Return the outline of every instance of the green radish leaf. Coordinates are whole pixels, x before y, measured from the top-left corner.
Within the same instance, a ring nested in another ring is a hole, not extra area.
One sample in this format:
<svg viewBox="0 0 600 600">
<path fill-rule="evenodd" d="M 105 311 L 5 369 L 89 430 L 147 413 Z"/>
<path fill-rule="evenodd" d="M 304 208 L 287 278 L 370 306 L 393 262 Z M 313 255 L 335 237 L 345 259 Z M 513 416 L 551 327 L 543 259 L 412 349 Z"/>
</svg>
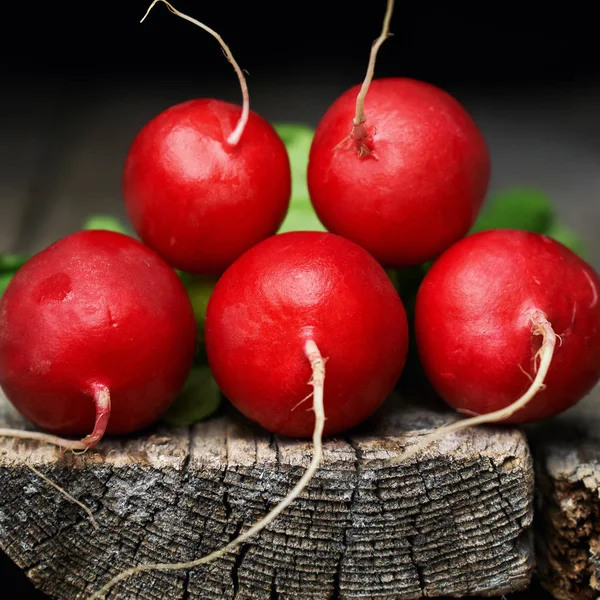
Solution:
<svg viewBox="0 0 600 600">
<path fill-rule="evenodd" d="M 86 220 L 83 227 L 84 230 L 106 230 L 120 233 L 132 236 L 131 232 L 124 226 L 118 218 L 110 215 L 91 215 Z"/>
<path fill-rule="evenodd" d="M 191 302 L 194 313 L 196 319 L 198 335 L 196 361 L 205 362 L 204 335 L 204 324 L 206 316 L 206 311 L 211 294 L 218 280 L 218 276 L 192 276 L 185 274 L 183 281 Z"/>
<path fill-rule="evenodd" d="M 290 205 L 287 215 L 278 233 L 301 230 L 326 231 L 325 227 L 320 222 L 311 204 L 306 179 L 307 169 L 310 149 L 315 130 L 305 125 L 287 123 L 275 124 L 276 130 L 286 146 L 290 161 L 292 177 L 292 191 Z"/>
<path fill-rule="evenodd" d="M 12 273 L 0 273 L 0 297 L 2 296 L 11 281 L 14 274 Z"/>
<path fill-rule="evenodd" d="M 290 231 L 327 231 L 319 220 L 312 206 L 306 208 L 302 208 L 291 205 L 286 217 L 279 230 L 278 233 L 282 233 Z"/>
<path fill-rule="evenodd" d="M 26 254 L 5 254 L 0 256 L 0 273 L 8 273 L 13 274 L 31 258 L 31 256 Z"/>
<path fill-rule="evenodd" d="M 566 225 L 556 222 L 545 234 L 561 243 L 585 260 L 589 259 L 589 253 L 585 242 L 579 234 Z"/>
<path fill-rule="evenodd" d="M 514 188 L 499 193 L 490 199 L 488 206 L 484 208 L 471 232 L 500 228 L 512 228 L 545 234 L 560 242 L 585 259 L 588 255 L 586 244 L 579 234 L 559 221 L 554 213 L 551 201 L 545 193 L 533 188 Z"/>
<path fill-rule="evenodd" d="M 31 257 L 30 255 L 22 254 L 0 254 L 0 297 L 1 297 L 16 273 Z"/>
<path fill-rule="evenodd" d="M 314 134 L 314 130 L 306 125 L 282 123 L 274 125 L 275 129 L 285 144 L 290 160 L 292 175 L 305 175 L 311 145 Z M 292 197 L 308 197 L 308 191 L 305 179 L 299 179 L 292 177 Z"/>
<path fill-rule="evenodd" d="M 491 197 L 485 206 L 470 233 L 493 229 L 503 229 L 507 228 L 524 230 L 545 234 L 555 221 L 555 217 L 551 201 L 545 193 L 536 188 L 512 188 L 498 193 Z"/>
<path fill-rule="evenodd" d="M 221 402 L 221 394 L 208 365 L 200 365 L 192 368 L 182 391 L 162 418 L 163 422 L 174 427 L 188 427 L 204 420 L 216 412 Z"/>
</svg>

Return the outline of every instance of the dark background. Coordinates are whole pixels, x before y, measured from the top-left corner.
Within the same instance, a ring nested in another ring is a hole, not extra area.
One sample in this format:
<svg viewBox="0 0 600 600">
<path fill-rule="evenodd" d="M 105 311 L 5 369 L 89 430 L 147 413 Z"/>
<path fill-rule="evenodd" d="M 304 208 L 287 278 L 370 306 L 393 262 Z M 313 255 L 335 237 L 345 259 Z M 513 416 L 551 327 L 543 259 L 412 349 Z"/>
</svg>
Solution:
<svg viewBox="0 0 600 600">
<path fill-rule="evenodd" d="M 541 3 L 441 3 L 397 3 L 391 29 L 395 36 L 382 51 L 377 70 L 380 74 L 412 76 L 445 86 L 460 85 L 497 88 L 516 85 L 561 84 L 598 75 L 597 41 L 592 14 L 584 3 L 573 2 L 556 9 Z M 151 17 L 142 26 L 138 23 L 149 3 L 139 0 L 123 2 L 16 2 L 3 8 L 3 69 L 6 74 L 75 78 L 81 83 L 100 77 L 126 76 L 130 81 L 142 77 L 190 77 L 201 86 L 205 77 L 231 77 L 214 40 L 191 25 L 168 15 L 165 7 L 157 4 Z M 370 44 L 380 30 L 385 1 L 355 2 L 304 0 L 297 2 L 204 2 L 180 0 L 174 6 L 218 30 L 232 48 L 240 63 L 258 78 L 282 71 L 312 67 L 318 79 L 339 68 L 360 77 L 364 70 Z"/>
<path fill-rule="evenodd" d="M 120 169 L 133 136 L 146 121 L 167 106 L 193 97 L 214 96 L 239 103 L 236 77 L 213 38 L 157 6 L 144 24 L 138 23 L 149 3 L 137 0 L 119 2 L 15 2 L 1 8 L 0 35 L 0 251 L 36 250 L 74 229 L 89 211 L 123 214 L 119 193 Z M 395 35 L 381 49 L 376 76 L 409 76 L 435 83 L 456 95 L 478 120 L 490 144 L 494 169 L 492 188 L 523 184 L 541 186 L 554 196 L 561 216 L 593 244 L 600 226 L 598 159 L 600 155 L 600 64 L 595 21 L 583 3 L 569 3 L 552 10 L 549 4 L 525 3 L 432 4 L 399 2 L 391 25 Z M 356 3 L 339 1 L 263 2 L 200 2 L 177 0 L 174 6 L 220 31 L 242 67 L 249 71 L 251 107 L 269 120 L 295 120 L 314 125 L 338 94 L 363 79 L 371 41 L 378 35 L 385 6 L 384 0 Z M 0 578 L 11 599 L 38 599 L 17 568 L 0 557 Z"/>
</svg>

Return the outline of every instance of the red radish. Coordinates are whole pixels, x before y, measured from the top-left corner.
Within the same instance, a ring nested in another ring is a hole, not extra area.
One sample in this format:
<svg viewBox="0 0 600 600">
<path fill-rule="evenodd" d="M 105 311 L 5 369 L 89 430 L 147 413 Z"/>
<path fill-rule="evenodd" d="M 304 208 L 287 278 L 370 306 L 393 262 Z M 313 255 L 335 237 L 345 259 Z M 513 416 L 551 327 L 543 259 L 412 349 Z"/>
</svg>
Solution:
<svg viewBox="0 0 600 600">
<path fill-rule="evenodd" d="M 460 412 L 478 416 L 443 427 L 410 448 L 410 454 L 430 443 L 441 434 L 472 425 L 500 421 L 517 424 L 542 420 L 562 412 L 577 403 L 600 379 L 600 279 L 591 267 L 568 248 L 544 235 L 516 230 L 492 230 L 469 236 L 448 249 L 433 265 L 425 277 L 417 294 L 415 314 L 415 334 L 422 364 L 431 383 L 443 399 Z"/>
<path fill-rule="evenodd" d="M 373 257 L 353 242 L 327 232 L 290 232 L 274 236 L 253 247 L 228 268 L 216 285 L 208 304 L 205 335 L 210 366 L 218 383 L 230 401 L 250 418 L 273 432 L 303 437 L 312 435 L 314 448 L 312 461 L 304 475 L 282 502 L 256 524 L 226 546 L 205 557 L 188 563 L 143 565 L 123 571 L 89 599 L 100 598 L 119 581 L 141 571 L 190 569 L 212 561 L 237 547 L 271 522 L 300 494 L 319 467 L 322 455 L 321 435 L 339 434 L 363 421 L 377 409 L 392 390 L 403 369 L 407 351 L 407 320 L 401 300 L 386 273 Z M 313 395 L 313 411 L 308 412 L 300 405 Z"/>
<path fill-rule="evenodd" d="M 171 12 L 207 31 L 218 40 L 239 77 L 243 95 L 243 107 L 214 99 L 196 99 L 168 108 L 145 125 L 134 140 L 126 160 L 123 179 L 123 194 L 129 218 L 140 238 L 176 268 L 193 274 L 219 274 L 247 249 L 278 230 L 287 212 L 291 193 L 291 173 L 289 160 L 284 144 L 271 125 L 254 112 L 250 112 L 247 86 L 242 72 L 221 37 L 203 24 L 179 12 L 163 0 L 154 0 L 148 11 L 159 1 L 163 1 Z"/>
<path fill-rule="evenodd" d="M 312 338 L 328 359 L 325 435 L 338 434 L 360 423 L 377 409 L 393 388 L 404 365 L 408 333 L 405 312 L 399 297 L 385 272 L 369 254 L 355 244 L 336 235 L 320 232 L 291 232 L 270 238 L 249 251 L 234 263 L 219 280 L 209 300 L 205 334 L 209 362 L 215 378 L 227 398 L 246 416 L 274 433 L 298 437 L 310 437 L 315 426 L 312 413 L 293 409 L 307 394 L 306 385 L 310 375 L 309 365 L 303 351 L 303 343 Z"/>
<path fill-rule="evenodd" d="M 184 287 L 172 268 L 153 251 L 128 235 L 90 229 L 67 236 L 33 257 L 17 272 L 0 301 L 0 384 L 9 399 L 19 412 L 38 427 L 51 433 L 0 429 L 0 435 L 47 441 L 72 450 L 93 447 L 105 433 L 122 434 L 137 431 L 155 422 L 168 407 L 182 386 L 193 361 L 196 337 L 196 325 L 192 308 Z M 56 437 L 88 434 L 80 441 Z"/>
<path fill-rule="evenodd" d="M 355 86 L 340 96 L 328 110 L 317 127 L 311 148 L 307 176 L 310 196 L 317 215 L 326 228 L 363 246 L 387 267 L 398 268 L 417 265 L 435 258 L 453 243 L 466 235 L 474 223 L 487 192 L 490 176 L 490 155 L 485 139 L 474 121 L 457 100 L 444 91 L 432 85 L 406 78 L 385 78 L 372 81 L 377 50 L 387 37 L 393 4 L 390 0 L 382 34 L 374 44 L 366 78 L 362 86 Z"/>
</svg>

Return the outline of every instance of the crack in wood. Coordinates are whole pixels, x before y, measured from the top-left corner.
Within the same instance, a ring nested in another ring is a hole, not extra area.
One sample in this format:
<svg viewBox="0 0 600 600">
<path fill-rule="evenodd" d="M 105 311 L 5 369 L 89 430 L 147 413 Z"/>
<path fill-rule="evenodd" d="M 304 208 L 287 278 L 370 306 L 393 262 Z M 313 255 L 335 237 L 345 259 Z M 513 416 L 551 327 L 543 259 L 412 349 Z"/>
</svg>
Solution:
<svg viewBox="0 0 600 600">
<path fill-rule="evenodd" d="M 251 546 L 247 543 L 241 546 L 236 553 L 234 562 L 231 573 L 231 576 L 233 584 L 233 599 L 237 600 L 240 587 L 239 578 L 239 570 L 240 570 L 244 559 L 250 547 Z M 236 538 L 242 533 L 243 523 L 241 521 L 235 531 L 232 539 Z"/>
</svg>

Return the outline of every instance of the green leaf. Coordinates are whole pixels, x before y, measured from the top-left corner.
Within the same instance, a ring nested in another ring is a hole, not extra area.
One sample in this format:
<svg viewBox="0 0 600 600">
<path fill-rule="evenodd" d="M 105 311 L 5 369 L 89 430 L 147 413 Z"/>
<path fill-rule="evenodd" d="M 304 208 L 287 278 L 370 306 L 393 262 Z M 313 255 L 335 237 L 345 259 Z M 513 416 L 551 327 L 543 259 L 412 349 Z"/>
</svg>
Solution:
<svg viewBox="0 0 600 600">
<path fill-rule="evenodd" d="M 83 227 L 84 230 L 107 230 L 125 234 L 126 235 L 132 235 L 130 231 L 124 226 L 118 218 L 110 215 L 91 215 L 86 220 Z"/>
<path fill-rule="evenodd" d="M 326 231 L 325 227 L 320 222 L 311 204 L 306 178 L 309 155 L 311 145 L 314 134 L 314 130 L 306 125 L 286 123 L 281 123 L 274 126 L 286 146 L 290 161 L 292 176 L 292 192 L 289 210 L 285 219 L 278 232 L 283 233 L 289 231 L 307 230 L 316 231 Z"/>
<path fill-rule="evenodd" d="M 11 281 L 14 274 L 12 273 L 3 273 L 1 274 L 0 275 L 0 297 L 1 297 Z"/>
<path fill-rule="evenodd" d="M 497 194 L 492 198 L 482 212 L 471 232 L 472 233 L 489 229 L 508 228 L 530 231 L 545 234 L 560 242 L 585 259 L 588 255 L 588 250 L 584 241 L 579 234 L 558 220 L 554 213 L 551 201 L 545 193 L 533 188 L 513 188 Z"/>
<path fill-rule="evenodd" d="M 566 246 L 585 260 L 587 260 L 589 255 L 588 249 L 584 240 L 578 233 L 562 223 L 555 223 L 545 234 Z"/>
<path fill-rule="evenodd" d="M 31 257 L 30 255 L 22 254 L 5 254 L 0 256 L 0 295 L 1 297 L 15 274 Z"/>
<path fill-rule="evenodd" d="M 206 316 L 206 311 L 210 297 L 218 280 L 218 276 L 194 276 L 187 281 L 185 285 L 193 307 L 195 316 L 199 322 L 203 323 Z"/>
<path fill-rule="evenodd" d="M 289 156 L 292 173 L 292 197 L 304 197 L 308 198 L 308 191 L 305 176 L 308 163 L 309 154 L 314 134 L 314 130 L 306 125 L 298 124 L 282 123 L 274 126 L 285 145 Z"/>
<path fill-rule="evenodd" d="M 31 258 L 31 255 L 23 254 L 5 254 L 0 256 L 0 273 L 9 273 L 13 274 Z"/>
<path fill-rule="evenodd" d="M 198 334 L 196 358 L 196 362 L 205 362 L 206 359 L 204 345 L 204 325 L 208 303 L 213 290 L 218 280 L 218 276 L 191 276 L 187 275 L 182 279 L 190 299 L 196 320 Z"/>
<path fill-rule="evenodd" d="M 319 220 L 312 206 L 305 208 L 291 205 L 287 215 L 278 232 L 278 233 L 282 233 L 290 231 L 327 231 Z"/>
<path fill-rule="evenodd" d="M 470 233 L 492 229 L 517 229 L 541 233 L 545 233 L 553 225 L 555 218 L 551 201 L 545 193 L 537 189 L 525 187 L 521 188 L 512 188 L 498 193 L 491 197 L 485 206 Z"/>
<path fill-rule="evenodd" d="M 221 402 L 221 394 L 208 365 L 202 365 L 193 367 L 181 392 L 162 419 L 166 424 L 176 427 L 187 427 L 204 420 L 216 412 Z"/>
</svg>

